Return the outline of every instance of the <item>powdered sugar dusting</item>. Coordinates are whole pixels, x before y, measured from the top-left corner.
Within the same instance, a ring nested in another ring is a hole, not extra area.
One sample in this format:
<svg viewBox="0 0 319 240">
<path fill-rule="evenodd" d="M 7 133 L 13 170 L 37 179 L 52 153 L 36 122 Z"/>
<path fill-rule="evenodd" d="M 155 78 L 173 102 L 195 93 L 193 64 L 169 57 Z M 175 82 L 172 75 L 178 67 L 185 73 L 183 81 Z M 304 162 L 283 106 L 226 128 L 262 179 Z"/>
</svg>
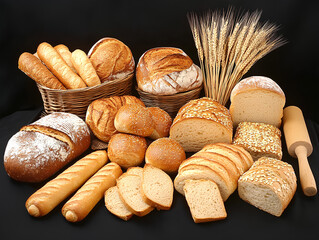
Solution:
<svg viewBox="0 0 319 240">
<path fill-rule="evenodd" d="M 277 92 L 280 94 L 282 94 L 284 97 L 284 93 L 280 87 L 276 82 L 271 79 L 267 77 L 261 76 L 251 76 L 240 81 L 233 89 L 231 94 L 231 98 L 241 90 L 244 88 L 248 88 L 246 89 L 253 88 L 260 88 L 269 90 Z"/>
</svg>

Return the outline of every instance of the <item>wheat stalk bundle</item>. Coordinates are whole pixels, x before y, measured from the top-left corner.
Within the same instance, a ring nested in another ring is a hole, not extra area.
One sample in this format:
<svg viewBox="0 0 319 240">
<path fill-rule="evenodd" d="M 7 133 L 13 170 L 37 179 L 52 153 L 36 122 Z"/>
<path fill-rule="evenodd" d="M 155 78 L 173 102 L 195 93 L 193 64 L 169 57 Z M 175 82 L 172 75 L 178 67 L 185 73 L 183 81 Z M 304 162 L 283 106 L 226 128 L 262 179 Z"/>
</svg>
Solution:
<svg viewBox="0 0 319 240">
<path fill-rule="evenodd" d="M 267 22 L 262 24 L 259 22 L 261 15 L 261 11 L 256 11 L 252 13 L 247 12 L 240 16 L 236 16 L 231 8 L 226 13 L 221 11 L 209 12 L 200 16 L 193 13 L 188 14 L 188 18 L 197 51 L 201 69 L 203 73 L 205 95 L 215 100 L 224 105 L 227 103 L 233 88 L 243 76 L 256 62 L 267 54 L 286 43 L 282 37 L 276 35 L 278 28 L 276 25 Z"/>
</svg>

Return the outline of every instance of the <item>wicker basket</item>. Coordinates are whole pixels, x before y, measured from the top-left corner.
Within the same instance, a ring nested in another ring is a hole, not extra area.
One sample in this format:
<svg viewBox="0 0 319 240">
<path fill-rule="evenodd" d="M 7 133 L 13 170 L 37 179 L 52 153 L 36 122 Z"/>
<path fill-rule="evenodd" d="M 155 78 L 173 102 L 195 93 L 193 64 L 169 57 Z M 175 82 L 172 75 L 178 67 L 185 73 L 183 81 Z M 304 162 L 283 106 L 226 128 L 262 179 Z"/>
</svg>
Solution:
<svg viewBox="0 0 319 240">
<path fill-rule="evenodd" d="M 145 103 L 146 106 L 151 107 L 159 107 L 168 112 L 173 119 L 176 115 L 179 109 L 190 100 L 199 98 L 201 92 L 202 86 L 195 89 L 188 91 L 175 94 L 171 95 L 156 95 L 148 93 L 143 91 L 137 87 L 136 88 L 137 91 L 140 96 L 141 100 Z"/>
<path fill-rule="evenodd" d="M 84 119 L 86 114 L 87 108 L 91 102 L 97 99 L 102 98 L 113 96 L 127 95 L 131 94 L 132 86 L 132 79 L 135 74 L 132 74 L 123 79 L 118 79 L 113 81 L 105 82 L 101 84 L 96 86 L 79 89 L 63 90 L 51 89 L 38 84 L 37 85 L 42 97 L 44 105 L 44 109 L 46 113 L 59 112 L 67 112 L 75 114 L 83 119 Z"/>
</svg>

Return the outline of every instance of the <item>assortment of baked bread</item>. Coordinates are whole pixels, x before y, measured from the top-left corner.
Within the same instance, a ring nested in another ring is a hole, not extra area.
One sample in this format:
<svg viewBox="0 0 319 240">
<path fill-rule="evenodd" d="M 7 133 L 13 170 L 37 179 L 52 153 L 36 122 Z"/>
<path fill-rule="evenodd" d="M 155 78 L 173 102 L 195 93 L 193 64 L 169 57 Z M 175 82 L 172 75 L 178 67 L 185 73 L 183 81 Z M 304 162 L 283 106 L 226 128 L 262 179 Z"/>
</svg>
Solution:
<svg viewBox="0 0 319 240">
<path fill-rule="evenodd" d="M 240 198 L 258 208 L 276 216 L 280 216 L 293 197 L 296 190 L 296 176 L 291 165 L 282 161 L 281 138 L 280 126 L 285 100 L 285 94 L 274 81 L 266 77 L 252 76 L 239 82 L 232 91 L 230 109 L 207 97 L 192 100 L 181 107 L 173 120 L 166 111 L 156 107 L 146 107 L 143 101 L 133 96 L 112 96 L 95 100 L 88 106 L 85 119 L 78 118 L 75 114 L 58 112 L 50 114 L 24 127 L 9 140 L 4 155 L 4 166 L 9 176 L 17 181 L 30 182 L 40 182 L 50 179 L 45 185 L 29 197 L 26 203 L 27 212 L 34 217 L 44 216 L 68 198 L 62 209 L 63 216 L 70 222 L 82 221 L 100 200 L 104 198 L 106 208 L 114 215 L 124 220 L 130 219 L 133 215 L 144 216 L 154 210 L 168 210 L 172 207 L 174 190 L 185 196 L 193 220 L 197 223 L 225 219 L 227 215 L 224 203 L 237 189 Z M 80 50 L 76 50 L 71 53 L 66 46 L 60 45 L 53 47 L 47 43 L 40 43 L 36 54 L 24 53 L 19 57 L 19 68 L 38 83 L 49 88 L 64 90 L 89 87 L 133 74 L 135 70 L 135 63 L 130 49 L 122 42 L 113 38 L 103 38 L 95 44 L 87 54 Z M 173 48 L 156 48 L 146 51 L 139 59 L 136 70 L 136 78 L 138 86 L 142 91 L 157 95 L 173 94 L 193 89 L 201 85 L 203 80 L 201 71 L 181 49 Z M 105 143 L 105 150 L 93 151 L 89 149 L 93 139 Z M 68 164 L 68 169 L 60 170 Z"/>
</svg>

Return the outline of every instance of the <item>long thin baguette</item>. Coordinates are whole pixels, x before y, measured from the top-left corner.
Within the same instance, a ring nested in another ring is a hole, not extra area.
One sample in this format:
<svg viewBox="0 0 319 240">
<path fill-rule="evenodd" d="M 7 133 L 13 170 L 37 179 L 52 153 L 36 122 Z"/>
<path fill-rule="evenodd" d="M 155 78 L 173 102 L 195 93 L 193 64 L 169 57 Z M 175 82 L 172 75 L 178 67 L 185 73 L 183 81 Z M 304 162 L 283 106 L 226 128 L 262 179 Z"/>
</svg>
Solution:
<svg viewBox="0 0 319 240">
<path fill-rule="evenodd" d="M 87 87 L 84 81 L 75 73 L 72 70 L 67 64 L 58 52 L 49 44 L 45 42 L 44 42 L 39 45 L 37 49 L 37 53 L 40 59 L 49 69 L 63 84 L 67 89 L 74 89 Z"/>
<path fill-rule="evenodd" d="M 72 54 L 67 46 L 63 45 L 64 44 L 60 44 L 54 47 L 63 59 L 72 70 L 76 73 L 77 73 L 77 72 L 73 65 L 72 60 Z"/>
<path fill-rule="evenodd" d="M 121 167 L 116 163 L 112 162 L 104 166 L 85 183 L 67 203 L 63 206 L 62 211 L 63 216 L 70 222 L 77 222 L 83 220 L 90 212 L 99 201 L 103 198 L 105 191 L 111 187 L 116 185 L 116 180 L 122 173 Z"/>
<path fill-rule="evenodd" d="M 75 163 L 55 178 L 50 181 L 28 198 L 25 205 L 27 210 L 29 214 L 35 217 L 39 217 L 43 216 L 47 214 L 52 210 L 61 202 L 67 197 L 75 191 L 89 178 L 107 162 L 107 155 L 106 151 L 100 150 L 102 151 L 96 151 L 84 157 Z"/>
</svg>

